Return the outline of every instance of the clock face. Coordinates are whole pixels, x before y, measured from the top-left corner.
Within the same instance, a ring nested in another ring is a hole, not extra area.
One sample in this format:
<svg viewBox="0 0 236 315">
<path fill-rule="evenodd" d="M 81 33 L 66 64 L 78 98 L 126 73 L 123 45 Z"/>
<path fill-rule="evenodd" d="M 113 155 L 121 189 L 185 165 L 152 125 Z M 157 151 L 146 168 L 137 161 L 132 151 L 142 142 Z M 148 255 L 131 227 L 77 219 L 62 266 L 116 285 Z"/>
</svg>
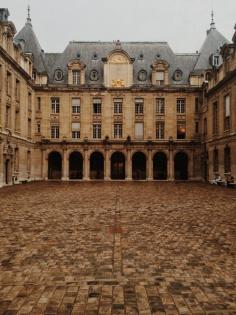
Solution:
<svg viewBox="0 0 236 315">
<path fill-rule="evenodd" d="M 99 77 L 98 72 L 97 70 L 91 70 L 90 75 L 90 80 L 93 81 L 97 81 Z"/>
<path fill-rule="evenodd" d="M 62 81 L 64 77 L 63 71 L 60 69 L 56 69 L 54 76 L 54 79 L 57 81 Z"/>
<path fill-rule="evenodd" d="M 138 80 L 141 81 L 146 81 L 147 79 L 147 71 L 145 70 L 140 70 L 138 74 Z"/>
</svg>

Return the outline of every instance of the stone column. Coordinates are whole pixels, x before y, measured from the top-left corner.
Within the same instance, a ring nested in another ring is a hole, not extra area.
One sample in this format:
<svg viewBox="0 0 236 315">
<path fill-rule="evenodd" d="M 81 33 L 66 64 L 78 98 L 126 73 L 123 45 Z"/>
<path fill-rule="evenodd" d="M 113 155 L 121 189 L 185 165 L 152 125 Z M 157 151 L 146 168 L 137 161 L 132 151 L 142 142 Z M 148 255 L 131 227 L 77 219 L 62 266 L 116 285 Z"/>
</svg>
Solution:
<svg viewBox="0 0 236 315">
<path fill-rule="evenodd" d="M 103 179 L 108 180 L 112 179 L 111 178 L 111 174 L 110 176 L 111 170 L 111 162 L 109 156 L 109 149 L 105 149 L 105 163 L 104 167 L 105 173 L 105 178 Z"/>
<path fill-rule="evenodd" d="M 131 154 L 131 150 L 129 149 L 127 149 L 127 153 L 126 168 L 126 179 L 127 181 L 131 181 L 132 179 L 132 165 Z"/>
<path fill-rule="evenodd" d="M 85 181 L 89 180 L 89 164 L 88 153 L 88 149 L 86 149 L 88 148 L 84 149 L 84 156 L 83 171 L 83 180 L 87 180 Z"/>
<path fill-rule="evenodd" d="M 147 176 L 148 181 L 152 181 L 153 179 L 153 165 L 152 154 L 152 150 L 150 149 L 148 149 L 148 155 L 147 168 L 147 172 L 148 178 Z"/>
<path fill-rule="evenodd" d="M 41 174 L 42 180 L 48 180 L 48 158 L 46 156 L 46 151 L 47 150 L 43 149 L 41 151 Z"/>
<path fill-rule="evenodd" d="M 173 181 L 174 179 L 174 159 L 173 148 L 170 148 L 169 151 L 168 167 L 168 179 L 169 181 Z"/>
<path fill-rule="evenodd" d="M 63 173 L 62 180 L 64 181 L 68 181 L 69 179 L 69 169 L 68 160 L 67 153 L 67 149 L 63 149 L 63 170 L 62 168 Z"/>
<path fill-rule="evenodd" d="M 189 153 L 188 169 L 188 178 L 189 180 L 193 180 L 194 178 L 194 150 L 191 150 L 190 155 Z"/>
</svg>

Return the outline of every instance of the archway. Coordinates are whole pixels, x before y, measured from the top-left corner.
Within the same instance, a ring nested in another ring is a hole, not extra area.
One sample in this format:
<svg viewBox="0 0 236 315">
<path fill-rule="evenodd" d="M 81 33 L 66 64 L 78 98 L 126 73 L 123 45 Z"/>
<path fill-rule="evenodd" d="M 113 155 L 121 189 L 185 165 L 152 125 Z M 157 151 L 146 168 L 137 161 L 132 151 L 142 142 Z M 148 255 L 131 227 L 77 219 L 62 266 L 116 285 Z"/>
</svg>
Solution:
<svg viewBox="0 0 236 315">
<path fill-rule="evenodd" d="M 98 152 L 93 152 L 90 157 L 90 179 L 104 179 L 104 157 L 103 157 L 102 153 Z"/>
<path fill-rule="evenodd" d="M 59 152 L 54 151 L 50 153 L 48 157 L 48 179 L 61 179 L 62 175 L 62 160 L 61 156 Z"/>
<path fill-rule="evenodd" d="M 146 179 L 146 157 L 144 153 L 140 152 L 136 152 L 133 156 L 132 159 L 132 178 L 135 180 L 142 180 Z"/>
<path fill-rule="evenodd" d="M 73 152 L 70 154 L 69 161 L 69 179 L 82 179 L 83 177 L 83 157 L 81 153 L 79 152 Z"/>
<path fill-rule="evenodd" d="M 111 179 L 125 179 L 125 157 L 123 153 L 119 152 L 116 152 L 112 154 L 111 159 Z"/>
<path fill-rule="evenodd" d="M 158 152 L 154 155 L 153 160 L 153 179 L 156 180 L 166 180 L 167 178 L 167 158 L 165 153 L 161 152 Z"/>
<path fill-rule="evenodd" d="M 175 178 L 177 180 L 187 180 L 188 178 L 188 157 L 186 153 L 184 152 L 178 152 L 175 156 L 174 160 Z"/>
<path fill-rule="evenodd" d="M 11 160 L 7 159 L 5 161 L 5 183 L 7 186 L 10 182 L 10 161 Z"/>
</svg>

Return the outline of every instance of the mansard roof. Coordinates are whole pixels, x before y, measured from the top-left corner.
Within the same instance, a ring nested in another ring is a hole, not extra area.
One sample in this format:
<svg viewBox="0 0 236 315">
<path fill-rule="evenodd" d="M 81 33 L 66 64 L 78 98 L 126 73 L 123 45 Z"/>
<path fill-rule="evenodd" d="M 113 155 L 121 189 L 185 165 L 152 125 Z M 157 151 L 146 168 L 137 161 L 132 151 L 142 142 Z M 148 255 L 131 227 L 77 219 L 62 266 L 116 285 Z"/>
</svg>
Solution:
<svg viewBox="0 0 236 315">
<path fill-rule="evenodd" d="M 25 54 L 26 53 L 31 53 L 33 54 L 33 58 L 34 66 L 37 70 L 37 71 L 41 73 L 45 72 L 44 57 L 44 53 L 38 40 L 33 29 L 30 18 L 28 18 L 26 23 L 22 29 L 17 34 L 14 39 L 15 44 L 20 44 Z"/>
<path fill-rule="evenodd" d="M 175 84 L 187 84 L 188 80 L 189 74 L 193 69 L 198 57 L 198 54 L 175 54 L 166 42 L 120 42 L 120 48 L 128 54 L 134 61 L 134 84 L 151 84 L 151 66 L 155 60 L 162 59 L 169 63 L 170 67 L 169 69 L 170 79 L 172 78 L 174 71 L 179 67 L 183 73 L 183 80 Z M 70 60 L 77 58 L 86 65 L 86 80 L 90 85 L 95 83 L 90 82 L 89 75 L 90 71 L 94 69 L 98 71 L 99 75 L 99 80 L 95 84 L 103 84 L 103 58 L 107 57 L 110 53 L 116 49 L 117 42 L 70 42 L 62 54 L 45 54 L 45 63 L 48 70 L 49 80 L 52 83 L 59 83 L 53 80 L 56 69 L 61 69 L 64 73 L 64 79 L 60 84 L 67 84 L 67 66 Z M 139 70 L 146 70 L 149 75 L 149 79 L 148 82 L 142 83 L 137 80 Z"/>
<path fill-rule="evenodd" d="M 111 52 L 117 49 L 126 52 L 128 56 L 132 59 L 134 72 L 134 84 L 145 86 L 151 84 L 151 66 L 157 59 L 165 60 L 169 65 L 169 79 L 170 84 L 180 85 L 184 85 L 188 84 L 189 76 L 192 73 L 196 73 L 211 68 L 210 61 L 210 56 L 217 51 L 220 47 L 229 42 L 221 33 L 216 30 L 214 21 L 212 21 L 210 30 L 207 33 L 207 37 L 199 53 L 187 54 L 175 54 L 167 42 L 101 42 L 99 41 L 95 42 L 75 41 L 70 42 L 62 53 L 44 53 L 36 36 L 33 30 L 30 17 L 28 16 L 26 24 L 20 32 L 16 35 L 14 40 L 18 44 L 20 43 L 24 52 L 33 54 L 34 66 L 39 73 L 47 73 L 50 84 L 65 85 L 68 81 L 68 65 L 71 60 L 77 59 L 82 63 L 86 65 L 85 74 L 86 84 L 93 85 L 102 85 L 104 81 L 103 76 L 104 58 L 108 57 Z M 138 74 L 140 70 L 146 70 L 149 79 L 143 83 L 138 80 Z M 182 70 L 182 80 L 178 81 L 172 80 L 176 69 Z M 55 81 L 54 74 L 57 69 L 63 71 L 62 81 Z M 90 74 L 91 70 L 97 70 L 99 79 L 96 81 L 90 81 Z"/>
</svg>

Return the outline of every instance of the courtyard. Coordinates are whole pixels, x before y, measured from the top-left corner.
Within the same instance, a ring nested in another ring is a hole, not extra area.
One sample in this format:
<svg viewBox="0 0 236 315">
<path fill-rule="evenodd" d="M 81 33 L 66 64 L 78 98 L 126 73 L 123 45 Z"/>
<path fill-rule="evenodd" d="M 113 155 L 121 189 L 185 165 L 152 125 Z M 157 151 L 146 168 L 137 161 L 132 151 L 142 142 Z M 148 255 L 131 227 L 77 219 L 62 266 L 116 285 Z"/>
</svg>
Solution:
<svg viewBox="0 0 236 315">
<path fill-rule="evenodd" d="M 33 314 L 113 315 L 190 314 L 236 314 L 236 190 L 201 183 L 141 182 L 42 182 L 2 188 L 0 192 L 0 315 Z"/>
</svg>

